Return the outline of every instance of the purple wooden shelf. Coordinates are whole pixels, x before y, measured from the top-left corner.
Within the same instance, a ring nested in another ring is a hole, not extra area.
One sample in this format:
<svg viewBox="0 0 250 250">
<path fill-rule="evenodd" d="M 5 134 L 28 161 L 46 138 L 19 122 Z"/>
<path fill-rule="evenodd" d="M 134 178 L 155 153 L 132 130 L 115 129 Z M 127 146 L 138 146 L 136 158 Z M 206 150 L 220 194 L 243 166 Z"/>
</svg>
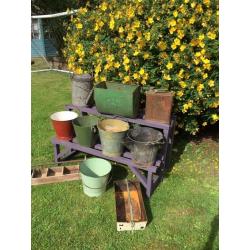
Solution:
<svg viewBox="0 0 250 250">
<path fill-rule="evenodd" d="M 116 118 L 127 122 L 155 128 L 162 129 L 164 137 L 166 142 L 158 153 L 156 163 L 155 161 L 154 165 L 146 168 L 142 166 L 137 165 L 133 163 L 131 153 L 126 150 L 121 157 L 110 157 L 102 154 L 101 148 L 101 144 L 96 144 L 93 148 L 85 147 L 78 144 L 74 138 L 72 141 L 66 141 L 57 139 L 56 137 L 52 138 L 52 143 L 54 146 L 54 154 L 55 162 L 59 163 L 63 159 L 72 155 L 77 152 L 82 152 L 112 161 L 127 165 L 130 169 L 136 176 L 143 186 L 145 187 L 147 196 L 150 197 L 152 193 L 156 188 L 159 184 L 163 178 L 168 168 L 170 163 L 171 151 L 173 143 L 174 130 L 175 126 L 175 117 L 172 118 L 171 124 L 158 123 L 153 121 L 144 120 L 142 115 L 138 118 L 134 119 L 130 118 L 107 114 L 103 114 L 98 112 L 95 107 L 81 107 L 70 104 L 65 106 L 67 110 L 77 110 L 84 113 L 111 118 Z M 62 152 L 60 152 L 60 146 L 64 146 L 65 150 Z M 144 172 L 146 176 L 143 174 Z"/>
<path fill-rule="evenodd" d="M 146 120 L 143 119 L 143 114 L 139 115 L 139 118 L 132 118 L 124 117 L 116 115 L 105 114 L 101 113 L 98 112 L 95 106 L 93 107 L 83 107 L 77 106 L 70 104 L 65 105 L 65 106 L 67 110 L 71 110 L 76 109 L 82 112 L 98 116 L 103 116 L 109 118 L 115 118 L 120 119 L 127 122 L 134 123 L 150 127 L 168 130 L 170 126 L 171 125 L 162 123 Z"/>
</svg>

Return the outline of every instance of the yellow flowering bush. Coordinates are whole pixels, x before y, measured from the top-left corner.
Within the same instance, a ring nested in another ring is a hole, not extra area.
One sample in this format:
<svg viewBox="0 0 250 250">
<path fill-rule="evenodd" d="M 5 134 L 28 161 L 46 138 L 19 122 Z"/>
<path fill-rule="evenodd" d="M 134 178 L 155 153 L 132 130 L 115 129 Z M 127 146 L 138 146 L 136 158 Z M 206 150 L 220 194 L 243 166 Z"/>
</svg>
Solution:
<svg viewBox="0 0 250 250">
<path fill-rule="evenodd" d="M 64 55 L 68 64 L 68 68 L 78 74 L 87 73 L 93 73 L 96 82 L 108 80 L 116 80 L 126 84 L 139 84 L 143 86 L 152 86 L 156 88 L 162 88 L 175 92 L 175 100 L 174 111 L 177 115 L 177 126 L 193 134 L 197 133 L 200 128 L 218 121 L 219 92 L 218 79 L 218 0 L 172 0 L 168 1 L 158 0 L 130 0 L 124 1 L 116 0 L 102 1 L 93 8 L 89 9 L 88 4 L 84 7 L 79 9 L 77 16 L 73 17 L 67 29 L 67 34 L 64 39 L 65 43 Z"/>
</svg>

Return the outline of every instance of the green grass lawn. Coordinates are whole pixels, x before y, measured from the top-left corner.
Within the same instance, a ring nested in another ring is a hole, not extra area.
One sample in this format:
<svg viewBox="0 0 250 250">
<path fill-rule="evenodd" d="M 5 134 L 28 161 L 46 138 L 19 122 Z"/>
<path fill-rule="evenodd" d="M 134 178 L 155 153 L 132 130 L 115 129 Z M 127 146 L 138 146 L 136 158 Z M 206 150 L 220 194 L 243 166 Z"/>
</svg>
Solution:
<svg viewBox="0 0 250 250">
<path fill-rule="evenodd" d="M 146 198 L 144 200 L 149 221 L 148 225 L 144 231 L 128 232 L 116 232 L 116 225 L 114 191 L 111 184 L 105 194 L 98 198 L 89 198 L 83 194 L 81 181 L 77 181 L 32 187 L 32 249 L 113 249 L 203 249 L 218 249 L 218 142 L 209 137 L 194 138 L 177 134 L 175 138 L 172 161 L 172 169 L 155 191 L 150 200 Z M 71 97 L 70 79 L 67 74 L 52 72 L 32 73 L 32 165 L 36 165 L 42 162 L 53 162 L 53 149 L 50 139 L 54 133 L 49 118 L 50 114 L 57 111 L 64 110 L 64 104 L 70 103 Z M 119 165 L 113 165 L 112 175 L 114 179 L 121 179 L 127 176 L 130 179 L 134 178 L 127 168 Z"/>
</svg>

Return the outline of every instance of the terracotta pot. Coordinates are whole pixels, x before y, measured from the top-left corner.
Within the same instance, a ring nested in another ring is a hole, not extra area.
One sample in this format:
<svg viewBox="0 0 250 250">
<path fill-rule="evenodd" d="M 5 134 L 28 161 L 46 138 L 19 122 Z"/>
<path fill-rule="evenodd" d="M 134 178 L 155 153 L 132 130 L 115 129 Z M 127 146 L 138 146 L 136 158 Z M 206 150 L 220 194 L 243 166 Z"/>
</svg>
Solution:
<svg viewBox="0 0 250 250">
<path fill-rule="evenodd" d="M 61 111 L 53 114 L 50 117 L 52 121 L 52 124 L 54 128 L 56 133 L 56 137 L 61 140 L 70 140 L 74 138 L 75 137 L 74 128 L 73 130 L 72 120 L 76 119 L 78 116 L 78 114 L 74 112 L 70 111 Z"/>
</svg>

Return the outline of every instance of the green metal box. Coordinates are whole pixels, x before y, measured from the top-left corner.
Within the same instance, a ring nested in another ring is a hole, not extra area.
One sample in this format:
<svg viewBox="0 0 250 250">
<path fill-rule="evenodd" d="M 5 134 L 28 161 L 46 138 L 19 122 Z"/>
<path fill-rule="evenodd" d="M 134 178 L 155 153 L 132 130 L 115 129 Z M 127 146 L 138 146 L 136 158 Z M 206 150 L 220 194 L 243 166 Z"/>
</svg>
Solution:
<svg viewBox="0 0 250 250">
<path fill-rule="evenodd" d="M 120 83 L 112 82 L 103 82 L 96 85 L 94 91 L 94 97 L 97 110 L 101 113 L 111 114 L 123 116 L 132 118 L 136 118 L 138 116 L 140 101 L 140 91 L 139 86 L 135 85 L 125 85 Z"/>
</svg>

